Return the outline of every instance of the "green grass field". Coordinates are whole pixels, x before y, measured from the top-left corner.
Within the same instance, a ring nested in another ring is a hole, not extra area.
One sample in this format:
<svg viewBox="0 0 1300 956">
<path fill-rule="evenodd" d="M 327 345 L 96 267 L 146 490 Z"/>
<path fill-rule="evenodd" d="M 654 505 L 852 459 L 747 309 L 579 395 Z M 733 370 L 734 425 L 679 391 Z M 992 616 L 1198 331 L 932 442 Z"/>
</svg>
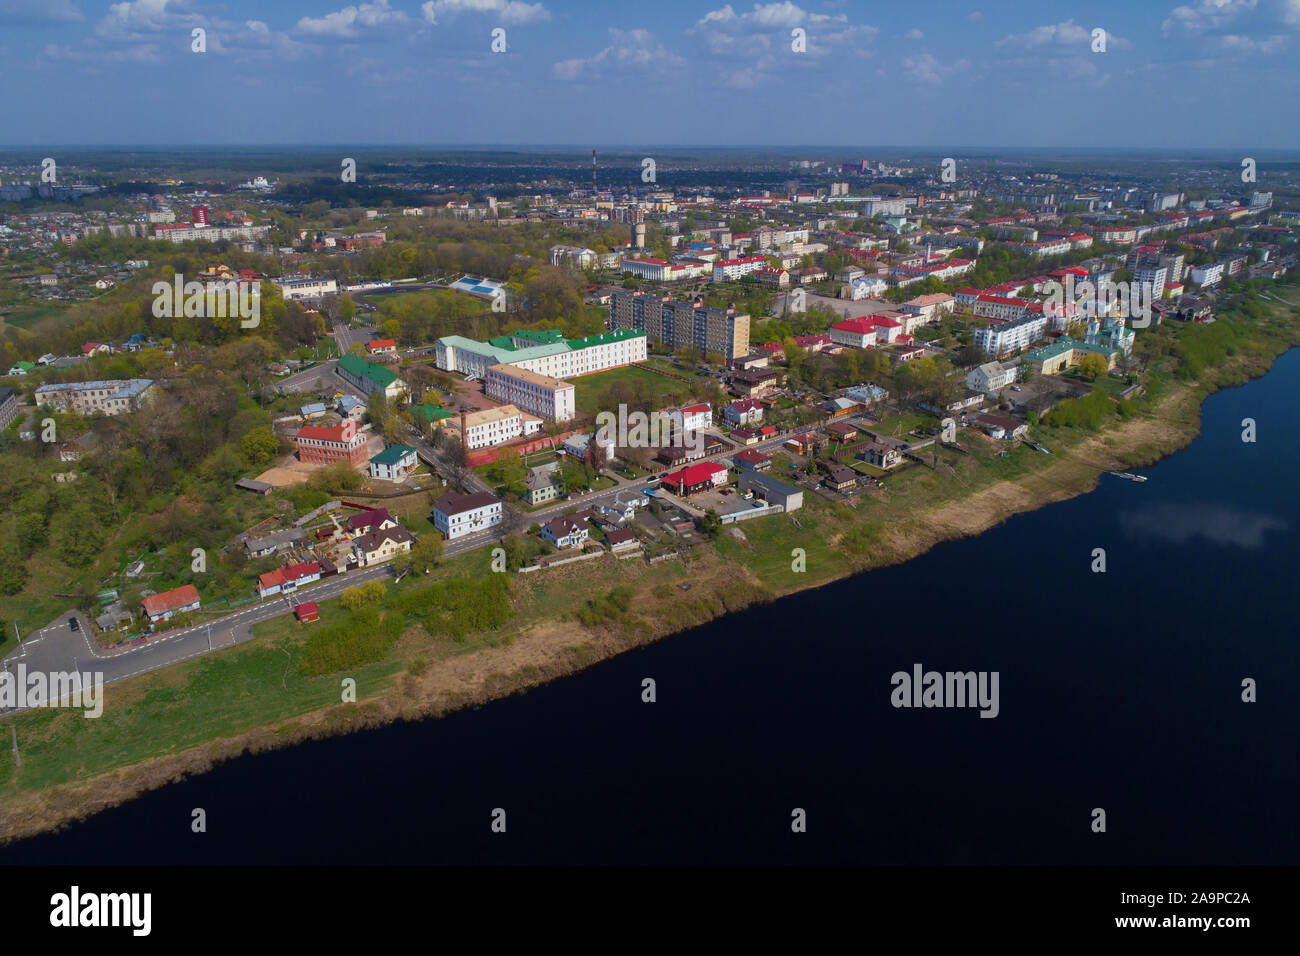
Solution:
<svg viewBox="0 0 1300 956">
<path fill-rule="evenodd" d="M 575 386 L 575 400 L 576 408 L 579 413 L 593 416 L 599 411 L 598 404 L 601 393 L 613 383 L 619 381 L 644 383 L 658 394 L 673 394 L 679 389 L 684 390 L 686 385 L 676 380 L 665 377 L 635 366 L 624 367 L 582 376 L 571 380 Z"/>
</svg>

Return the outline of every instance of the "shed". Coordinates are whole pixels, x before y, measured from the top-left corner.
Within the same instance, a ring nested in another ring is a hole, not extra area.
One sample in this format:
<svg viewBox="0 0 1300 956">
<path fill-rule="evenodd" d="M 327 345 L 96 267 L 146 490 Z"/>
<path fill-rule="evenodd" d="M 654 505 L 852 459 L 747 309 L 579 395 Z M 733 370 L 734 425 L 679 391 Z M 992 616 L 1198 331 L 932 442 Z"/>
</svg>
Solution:
<svg viewBox="0 0 1300 956">
<path fill-rule="evenodd" d="M 294 611 L 297 620 L 301 623 L 309 623 L 319 620 L 319 610 L 318 605 L 314 602 L 305 602 L 295 606 Z"/>
</svg>

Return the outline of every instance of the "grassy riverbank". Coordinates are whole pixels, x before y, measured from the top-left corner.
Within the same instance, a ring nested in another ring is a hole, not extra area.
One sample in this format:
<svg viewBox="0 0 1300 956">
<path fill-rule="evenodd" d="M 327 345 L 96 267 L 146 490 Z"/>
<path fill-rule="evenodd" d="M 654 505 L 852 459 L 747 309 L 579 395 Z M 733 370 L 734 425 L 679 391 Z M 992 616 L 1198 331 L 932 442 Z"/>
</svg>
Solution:
<svg viewBox="0 0 1300 956">
<path fill-rule="evenodd" d="M 427 576 L 414 576 L 390 587 L 381 602 L 349 612 L 336 599 L 322 602 L 322 622 L 305 629 L 285 616 L 258 625 L 251 643 L 106 687 L 103 717 L 86 721 L 78 711 L 40 710 L 15 717 L 23 765 L 0 760 L 0 838 L 28 835 L 92 813 L 231 757 L 387 722 L 433 716 L 514 693 L 570 673 L 612 655 L 781 596 L 915 557 L 942 541 L 981 533 L 1014 515 L 1089 491 L 1104 470 L 1137 468 L 1184 447 L 1198 435 L 1201 401 L 1213 391 L 1262 375 L 1281 352 L 1300 343 L 1300 316 L 1279 305 L 1215 363 L 1188 379 L 1175 356 L 1152 365 L 1147 394 L 1125 418 L 1117 414 L 1100 429 L 1035 427 L 1033 434 L 1055 452 L 1048 456 L 1022 446 L 1002 458 L 1003 445 L 967 429 L 960 436 L 969 454 L 941 451 L 936 468 L 916 467 L 887 479 L 886 488 L 851 500 L 828 500 L 808 492 L 801 511 L 742 523 L 678 557 L 656 564 L 605 558 L 525 575 L 494 576 L 486 549 L 449 560 Z M 389 635 L 374 661 L 375 647 L 348 642 L 349 620 Z M 323 674 L 313 643 L 326 642 L 351 665 Z M 343 679 L 356 680 L 356 703 L 342 702 Z M 796 570 L 795 549 L 803 549 L 803 570 Z"/>
</svg>

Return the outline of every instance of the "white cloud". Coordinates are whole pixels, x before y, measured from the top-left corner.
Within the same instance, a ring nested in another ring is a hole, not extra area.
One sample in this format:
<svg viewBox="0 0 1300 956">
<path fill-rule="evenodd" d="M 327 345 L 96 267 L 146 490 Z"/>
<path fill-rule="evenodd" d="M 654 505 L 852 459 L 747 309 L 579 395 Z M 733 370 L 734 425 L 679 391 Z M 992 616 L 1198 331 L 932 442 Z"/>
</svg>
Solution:
<svg viewBox="0 0 1300 956">
<path fill-rule="evenodd" d="M 949 64 L 945 63 L 927 51 L 919 54 L 903 57 L 902 64 L 904 74 L 915 84 L 938 87 L 950 76 L 969 67 L 969 60 L 961 59 Z"/>
<path fill-rule="evenodd" d="M 1182 5 L 1172 10 L 1162 25 L 1162 32 L 1167 36 L 1175 32 L 1198 33 L 1217 29 L 1231 22 L 1244 12 L 1251 11 L 1257 7 L 1257 0 L 1199 0 L 1193 5 Z"/>
<path fill-rule="evenodd" d="M 1286 47 L 1287 38 L 1282 35 L 1274 35 L 1258 40 L 1243 35 L 1227 34 L 1218 39 L 1219 46 L 1225 51 L 1249 54 L 1261 54 L 1266 55 L 1279 52 Z"/>
<path fill-rule="evenodd" d="M 1060 23 L 1041 26 L 1022 34 L 1011 34 L 996 42 L 995 47 L 1001 49 L 1008 48 L 1026 50 L 1039 50 L 1050 47 L 1062 51 L 1073 49 L 1083 53 L 1091 52 L 1092 30 L 1079 25 L 1071 19 Z M 1133 44 L 1107 30 L 1106 35 L 1107 49 L 1129 49 Z"/>
<path fill-rule="evenodd" d="M 351 39 L 360 36 L 362 30 L 405 23 L 409 20 L 405 13 L 391 8 L 387 0 L 374 0 L 374 3 L 363 3 L 358 6 L 349 5 L 341 10 L 318 18 L 304 17 L 299 20 L 295 28 L 299 33 L 318 38 Z"/>
<path fill-rule="evenodd" d="M 967 15 L 967 20 L 971 22 L 978 22 L 983 20 L 984 16 L 981 11 L 976 10 Z"/>
<path fill-rule="evenodd" d="M 924 39 L 924 34 L 919 28 L 914 28 L 905 33 L 905 39 L 916 41 Z"/>
<path fill-rule="evenodd" d="M 790 51 L 791 31 L 798 26 L 806 31 L 806 54 L 814 57 L 823 56 L 831 52 L 832 47 L 870 41 L 878 35 L 878 29 L 867 25 L 851 23 L 845 13 L 831 15 L 810 12 L 788 0 L 755 5 L 750 12 L 739 13 L 729 4 L 707 13 L 686 32 L 702 37 L 711 54 L 719 56 L 751 57 L 780 50 Z"/>
<path fill-rule="evenodd" d="M 551 14 L 542 3 L 529 3 L 518 0 L 426 0 L 421 9 L 425 21 L 435 25 L 441 15 L 454 16 L 461 13 L 492 14 L 497 22 L 509 25 L 517 25 L 550 20 Z"/>
<path fill-rule="evenodd" d="M 572 81 L 587 78 L 596 78 L 615 70 L 679 69 L 686 65 L 686 61 L 667 49 L 646 30 L 638 29 L 627 31 L 610 28 L 611 44 L 589 57 L 568 59 L 556 62 L 552 68 L 554 75 L 559 79 Z"/>
</svg>

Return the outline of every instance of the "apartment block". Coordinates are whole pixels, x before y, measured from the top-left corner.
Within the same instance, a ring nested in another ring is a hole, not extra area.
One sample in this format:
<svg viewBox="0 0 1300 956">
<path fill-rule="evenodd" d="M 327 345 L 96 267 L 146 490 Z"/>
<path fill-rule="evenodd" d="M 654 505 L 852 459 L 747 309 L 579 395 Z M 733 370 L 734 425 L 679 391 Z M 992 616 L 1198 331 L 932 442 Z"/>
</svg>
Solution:
<svg viewBox="0 0 1300 956">
<path fill-rule="evenodd" d="M 639 291 L 619 291 L 612 295 L 610 301 L 610 324 L 617 330 L 633 330 L 644 333 L 650 340 L 674 349 L 693 347 L 706 354 L 717 353 L 729 360 L 748 354 L 750 349 L 750 316 L 731 307 L 720 309 L 703 305 L 702 300 L 684 301 Z"/>
</svg>

